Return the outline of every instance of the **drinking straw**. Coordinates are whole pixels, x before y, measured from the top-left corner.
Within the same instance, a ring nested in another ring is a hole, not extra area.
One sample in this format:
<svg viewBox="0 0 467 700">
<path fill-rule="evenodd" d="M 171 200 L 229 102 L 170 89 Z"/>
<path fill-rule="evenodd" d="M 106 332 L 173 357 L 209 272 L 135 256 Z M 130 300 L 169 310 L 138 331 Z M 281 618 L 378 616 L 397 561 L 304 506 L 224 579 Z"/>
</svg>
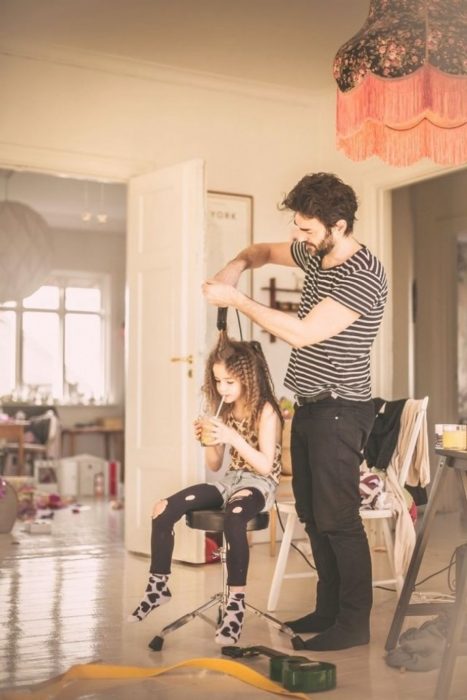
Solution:
<svg viewBox="0 0 467 700">
<path fill-rule="evenodd" d="M 216 414 L 215 413 L 215 418 L 218 418 L 220 411 L 224 402 L 224 397 L 222 397 L 221 401 L 218 407 Z"/>
</svg>

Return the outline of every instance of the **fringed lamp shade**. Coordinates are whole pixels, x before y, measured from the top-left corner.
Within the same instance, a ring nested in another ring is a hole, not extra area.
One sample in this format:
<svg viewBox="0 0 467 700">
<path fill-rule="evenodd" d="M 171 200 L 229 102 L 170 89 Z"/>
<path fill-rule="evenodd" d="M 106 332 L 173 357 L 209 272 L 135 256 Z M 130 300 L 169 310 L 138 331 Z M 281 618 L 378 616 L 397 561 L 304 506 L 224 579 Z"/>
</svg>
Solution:
<svg viewBox="0 0 467 700">
<path fill-rule="evenodd" d="M 334 74 L 337 84 L 337 144 L 352 160 L 362 160 L 375 154 L 390 165 L 407 166 L 424 157 L 445 165 L 459 165 L 467 162 L 467 0 L 370 0 L 370 13 L 362 29 L 338 50 L 334 63 Z"/>
</svg>

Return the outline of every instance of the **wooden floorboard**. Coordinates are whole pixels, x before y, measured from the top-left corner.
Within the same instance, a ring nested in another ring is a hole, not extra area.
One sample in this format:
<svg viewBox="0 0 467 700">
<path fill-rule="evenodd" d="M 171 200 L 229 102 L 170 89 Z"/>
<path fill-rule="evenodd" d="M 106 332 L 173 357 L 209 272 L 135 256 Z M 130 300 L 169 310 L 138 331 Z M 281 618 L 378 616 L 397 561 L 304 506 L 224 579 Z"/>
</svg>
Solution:
<svg viewBox="0 0 467 700">
<path fill-rule="evenodd" d="M 147 645 L 151 638 L 166 624 L 199 605 L 219 589 L 221 578 L 220 565 L 191 566 L 174 563 L 170 585 L 173 596 L 172 602 L 151 614 L 143 623 L 126 623 L 126 616 L 135 608 L 146 585 L 148 558 L 126 553 L 123 546 L 123 511 L 113 511 L 107 501 L 88 502 L 90 509 L 74 515 L 69 508 L 55 512 L 51 535 L 30 535 L 19 522 L 11 535 L 0 535 L 0 697 L 6 699 L 24 697 L 27 690 L 64 672 L 73 665 L 94 662 L 152 667 L 166 666 L 195 657 L 220 657 L 220 649 L 214 642 L 212 628 L 199 619 L 167 637 L 162 652 L 152 652 Z M 384 645 L 395 607 L 394 593 L 376 590 L 372 617 L 372 640 L 370 645 L 332 653 L 314 654 L 316 658 L 337 664 L 337 688 L 324 694 L 330 700 L 420 700 L 433 697 L 438 671 L 402 673 L 387 666 L 384 657 Z M 169 700 L 205 698 L 208 693 L 230 700 L 273 697 L 238 681 L 212 672 L 186 670 L 146 681 L 83 681 L 75 683 L 58 696 L 60 700 L 106 698 L 141 700 L 158 698 Z M 448 564 L 454 548 L 467 539 L 457 514 L 439 515 L 420 573 L 421 578 Z M 274 563 L 267 544 L 253 544 L 251 554 L 248 600 L 256 607 L 265 609 Z M 283 620 L 299 616 L 313 607 L 315 579 L 298 579 L 284 582 L 276 615 Z M 254 615 L 248 615 L 241 641 L 242 645 L 260 644 L 290 653 L 291 649 L 287 638 Z M 466 657 L 457 663 L 450 700 L 467 700 L 467 661 Z M 421 587 L 424 591 L 448 592 L 446 573 L 429 581 Z M 268 671 L 268 659 L 258 658 L 244 662 L 264 674 Z M 387 564 L 384 553 L 374 552 L 374 568 L 384 575 Z M 291 553 L 290 567 L 300 571 L 304 565 L 298 554 Z M 407 626 L 419 626 L 424 619 L 410 618 Z"/>
</svg>

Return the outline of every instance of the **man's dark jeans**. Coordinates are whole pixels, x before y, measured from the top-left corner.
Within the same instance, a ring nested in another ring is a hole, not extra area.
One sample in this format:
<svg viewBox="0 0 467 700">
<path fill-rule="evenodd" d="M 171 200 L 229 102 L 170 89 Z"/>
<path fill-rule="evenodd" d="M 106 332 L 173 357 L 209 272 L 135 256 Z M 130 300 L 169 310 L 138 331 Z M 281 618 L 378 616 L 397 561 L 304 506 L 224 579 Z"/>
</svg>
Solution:
<svg viewBox="0 0 467 700">
<path fill-rule="evenodd" d="M 292 424 L 291 449 L 293 478 L 292 482 L 298 516 L 309 536 L 318 576 L 316 612 L 321 616 L 334 619 L 348 630 L 368 630 L 372 599 L 372 584 L 371 561 L 368 542 L 359 513 L 360 502 L 359 487 L 359 467 L 362 460 L 362 451 L 374 421 L 374 408 L 372 400 L 362 402 L 330 398 L 296 408 Z"/>
</svg>

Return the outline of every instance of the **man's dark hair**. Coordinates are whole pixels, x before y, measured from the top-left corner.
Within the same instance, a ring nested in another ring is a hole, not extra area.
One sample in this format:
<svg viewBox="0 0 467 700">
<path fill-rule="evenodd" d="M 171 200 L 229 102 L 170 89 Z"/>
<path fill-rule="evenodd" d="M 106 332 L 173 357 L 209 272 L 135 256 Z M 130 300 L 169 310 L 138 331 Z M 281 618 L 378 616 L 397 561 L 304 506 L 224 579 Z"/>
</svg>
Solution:
<svg viewBox="0 0 467 700">
<path fill-rule="evenodd" d="M 355 214 L 358 207 L 358 203 L 354 190 L 335 175 L 330 173 L 317 173 L 304 176 L 285 197 L 280 205 L 280 209 L 289 209 L 304 216 L 319 219 L 329 231 L 341 218 L 347 222 L 346 234 L 352 232 L 356 218 Z"/>
</svg>

